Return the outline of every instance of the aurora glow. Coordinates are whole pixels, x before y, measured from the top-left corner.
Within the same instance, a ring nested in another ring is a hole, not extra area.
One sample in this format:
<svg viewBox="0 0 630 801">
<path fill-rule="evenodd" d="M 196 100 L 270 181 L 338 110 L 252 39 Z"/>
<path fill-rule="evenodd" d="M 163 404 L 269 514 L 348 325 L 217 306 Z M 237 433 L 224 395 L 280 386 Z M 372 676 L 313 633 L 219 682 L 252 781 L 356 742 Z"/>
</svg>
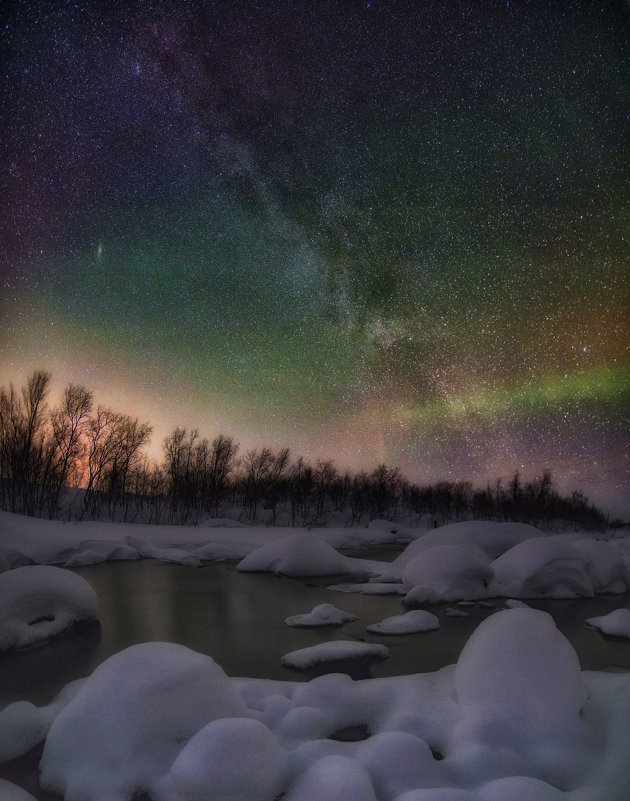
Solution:
<svg viewBox="0 0 630 801">
<path fill-rule="evenodd" d="M 617 514 L 630 512 L 629 416 L 630 402 L 630 13 L 626 2 L 287 2 L 49 2 L 25 0 L 1 7 L 2 86 L 0 384 L 19 383 L 35 367 L 51 368 L 57 389 L 74 380 L 94 389 L 97 399 L 154 424 L 154 448 L 176 424 L 235 435 L 243 448 L 263 443 L 360 469 L 385 461 L 417 480 L 467 478 L 479 483 L 520 470 L 527 476 L 549 467 L 563 490 L 579 488 Z"/>
</svg>

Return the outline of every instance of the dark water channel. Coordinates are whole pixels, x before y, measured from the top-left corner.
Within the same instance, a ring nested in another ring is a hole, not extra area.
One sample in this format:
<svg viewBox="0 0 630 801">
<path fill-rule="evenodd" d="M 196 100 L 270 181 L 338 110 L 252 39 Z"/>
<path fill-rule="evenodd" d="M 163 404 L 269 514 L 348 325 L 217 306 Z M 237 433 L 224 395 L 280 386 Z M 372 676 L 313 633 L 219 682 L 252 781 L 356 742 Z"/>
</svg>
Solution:
<svg viewBox="0 0 630 801">
<path fill-rule="evenodd" d="M 371 676 L 390 676 L 432 671 L 457 661 L 461 649 L 474 629 L 484 618 L 505 606 L 501 598 L 491 601 L 492 607 L 477 604 L 463 608 L 468 617 L 446 616 L 447 604 L 425 606 L 440 618 L 440 630 L 398 637 L 369 634 L 365 626 L 404 611 L 400 596 L 371 596 L 330 591 L 325 587 L 339 579 L 290 579 L 267 574 L 239 573 L 233 565 L 215 564 L 200 568 L 145 561 L 137 562 L 109 562 L 75 570 L 93 586 L 100 600 L 100 623 L 77 627 L 49 644 L 34 649 L 0 655 L 0 708 L 18 698 L 46 704 L 67 682 L 90 674 L 104 659 L 134 643 L 156 640 L 176 642 L 213 657 L 228 675 L 303 681 L 311 676 L 282 667 L 280 661 L 284 653 L 334 639 L 353 639 L 387 644 L 391 652 L 388 659 L 371 664 Z M 531 602 L 531 606 L 549 611 L 577 651 L 583 670 L 630 670 L 630 641 L 605 637 L 584 627 L 584 619 L 630 605 L 630 595 L 616 595 L 584 600 Z M 328 601 L 360 618 L 339 628 L 291 629 L 284 622 L 285 617 L 310 611 L 316 605 Z"/>
</svg>

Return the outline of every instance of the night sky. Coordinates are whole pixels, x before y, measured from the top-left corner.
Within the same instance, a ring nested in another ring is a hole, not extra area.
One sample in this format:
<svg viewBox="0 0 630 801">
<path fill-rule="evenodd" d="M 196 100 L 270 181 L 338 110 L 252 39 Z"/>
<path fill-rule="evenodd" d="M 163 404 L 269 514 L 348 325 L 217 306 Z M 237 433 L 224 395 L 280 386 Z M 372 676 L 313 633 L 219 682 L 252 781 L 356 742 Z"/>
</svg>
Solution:
<svg viewBox="0 0 630 801">
<path fill-rule="evenodd" d="M 418 481 L 469 479 L 478 484 L 520 470 L 526 478 L 550 467 L 561 490 L 579 489 L 615 513 L 630 513 L 630 9 L 626 2 L 369 2 L 317 1 L 129 2 L 27 0 L 0 4 L 0 148 L 0 384 L 20 384 L 35 367 L 53 371 L 55 397 L 70 380 L 95 390 L 96 400 L 154 424 L 153 451 L 176 425 L 198 427 L 202 435 L 232 434 L 244 449 L 262 444 L 290 447 L 294 457 L 333 457 L 339 466 L 367 470 L 384 461 Z"/>
</svg>

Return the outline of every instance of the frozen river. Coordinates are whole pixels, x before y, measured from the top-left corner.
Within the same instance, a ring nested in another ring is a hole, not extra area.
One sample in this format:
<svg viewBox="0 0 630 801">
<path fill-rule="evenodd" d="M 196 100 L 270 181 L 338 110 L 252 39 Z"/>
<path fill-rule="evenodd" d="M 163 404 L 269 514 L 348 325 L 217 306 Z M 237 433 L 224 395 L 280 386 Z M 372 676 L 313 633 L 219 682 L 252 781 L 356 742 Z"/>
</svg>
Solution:
<svg viewBox="0 0 630 801">
<path fill-rule="evenodd" d="M 441 629 L 397 638 L 366 633 L 366 626 L 404 611 L 399 596 L 372 596 L 342 593 L 325 589 L 338 579 L 289 579 L 267 574 L 238 573 L 233 565 L 215 564 L 200 568 L 146 561 L 108 562 L 75 570 L 93 586 L 100 600 L 100 624 L 80 626 L 47 645 L 31 650 L 4 654 L 0 660 L 0 707 L 16 699 L 28 699 L 38 704 L 47 703 L 67 682 L 90 674 L 107 657 L 135 643 L 157 640 L 176 642 L 213 657 L 229 675 L 273 679 L 306 680 L 314 674 L 294 672 L 280 665 L 282 654 L 333 639 L 352 639 L 384 643 L 391 649 L 389 658 L 371 665 L 371 675 L 377 677 L 429 672 L 456 662 L 465 642 L 482 619 L 504 606 L 502 599 L 460 608 L 467 613 L 466 617 L 446 616 L 447 604 L 425 606 L 440 618 Z M 630 641 L 611 639 L 584 627 L 584 620 L 630 604 L 629 595 L 607 595 L 585 600 L 531 602 L 532 606 L 550 612 L 575 649 L 583 670 L 630 670 Z M 358 616 L 359 620 L 337 628 L 313 629 L 290 628 L 284 623 L 285 617 L 310 611 L 316 605 L 328 602 Z M 354 677 L 366 677 L 365 671 Z"/>
</svg>

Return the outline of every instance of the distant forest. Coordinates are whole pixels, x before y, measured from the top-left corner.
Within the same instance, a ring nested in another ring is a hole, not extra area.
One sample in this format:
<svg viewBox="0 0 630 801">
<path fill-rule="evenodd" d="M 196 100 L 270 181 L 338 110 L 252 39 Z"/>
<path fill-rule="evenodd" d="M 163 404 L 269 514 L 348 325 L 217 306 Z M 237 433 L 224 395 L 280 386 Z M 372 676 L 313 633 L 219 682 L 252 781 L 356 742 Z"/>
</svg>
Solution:
<svg viewBox="0 0 630 801">
<path fill-rule="evenodd" d="M 179 426 L 163 440 L 161 460 L 150 459 L 146 453 L 153 427 L 94 402 L 93 393 L 80 385 L 69 384 L 57 406 L 47 404 L 51 373 L 36 370 L 20 390 L 0 388 L 0 505 L 3 510 L 52 519 L 133 521 L 160 524 L 195 524 L 210 517 L 228 517 L 279 525 L 321 525 L 333 519 L 341 525 L 358 525 L 372 519 L 430 515 L 436 523 L 469 519 L 517 520 L 538 525 L 557 525 L 596 529 L 609 525 L 607 516 L 578 491 L 563 497 L 554 488 L 550 472 L 524 483 L 517 471 L 509 482 L 497 480 L 483 488 L 474 488 L 470 482 L 441 481 L 423 487 L 409 481 L 397 469 L 382 464 L 370 472 L 340 471 L 331 460 L 319 460 L 313 465 L 301 458 L 293 459 L 287 447 L 275 452 L 267 447 L 240 452 L 239 445 L 229 436 L 219 435 L 211 441 Z"/>
</svg>

